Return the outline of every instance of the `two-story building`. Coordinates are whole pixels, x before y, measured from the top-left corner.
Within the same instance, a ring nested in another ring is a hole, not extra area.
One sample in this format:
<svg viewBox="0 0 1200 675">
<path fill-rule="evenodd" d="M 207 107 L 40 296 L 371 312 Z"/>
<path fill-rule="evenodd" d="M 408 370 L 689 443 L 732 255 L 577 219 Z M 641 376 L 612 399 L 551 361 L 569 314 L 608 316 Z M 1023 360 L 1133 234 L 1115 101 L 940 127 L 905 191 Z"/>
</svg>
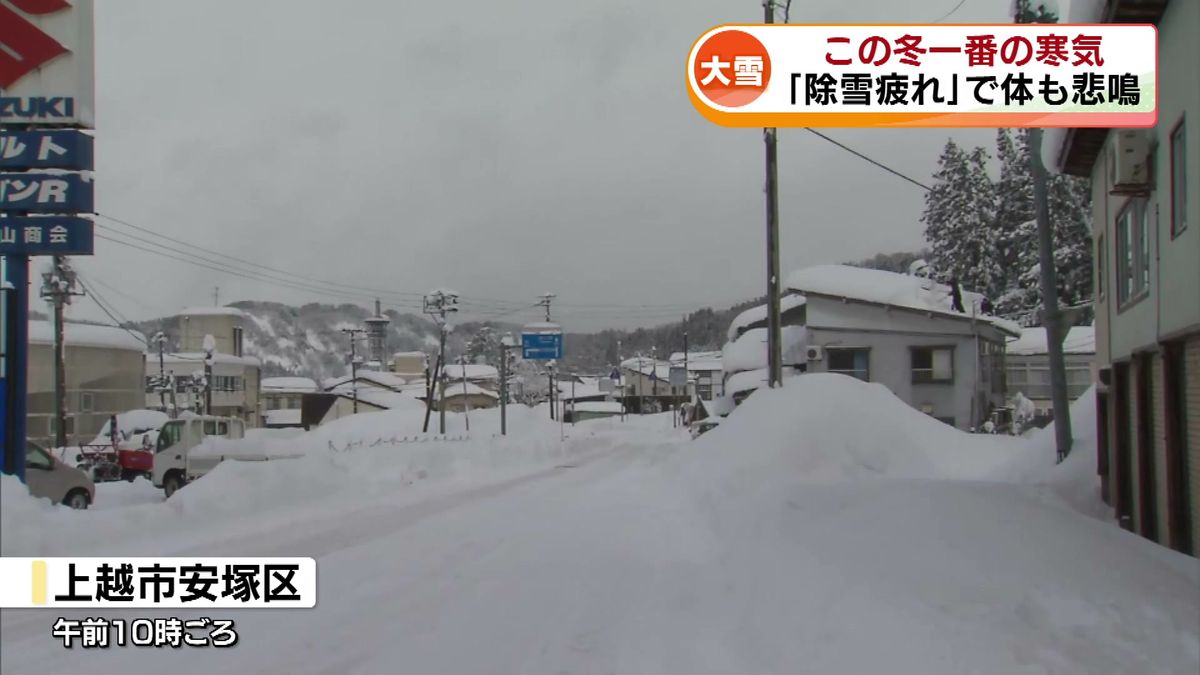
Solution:
<svg viewBox="0 0 1200 675">
<path fill-rule="evenodd" d="M 834 372 L 882 384 L 911 406 L 961 430 L 977 427 L 1005 402 L 1004 354 L 1006 340 L 1020 336 L 1020 328 L 1011 322 L 980 313 L 982 296 L 960 289 L 961 307 L 955 308 L 954 289 L 927 278 L 841 265 L 822 265 L 795 272 L 786 279 L 787 299 L 783 331 L 785 364 L 789 373 Z M 766 328 L 749 327 L 754 322 L 731 327 L 730 335 L 739 335 L 725 349 L 726 394 L 735 400 L 766 384 Z"/>
<path fill-rule="evenodd" d="M 1200 83 L 1200 3 L 1195 0 L 1111 0 L 1095 4 L 1099 14 L 1081 20 L 1108 23 L 1154 23 L 1158 32 L 1157 126 L 1147 129 L 1078 128 L 1047 134 L 1045 153 L 1051 169 L 1092 179 L 1096 352 L 1101 384 L 1097 397 L 1099 451 L 1098 466 L 1102 493 L 1123 526 L 1176 550 L 1194 554 L 1200 544 Z"/>
<path fill-rule="evenodd" d="M 272 377 L 263 379 L 261 383 L 261 406 L 264 428 L 297 428 L 302 426 L 301 410 L 303 395 L 315 392 L 320 388 L 313 379 L 301 377 Z"/>
<path fill-rule="evenodd" d="M 257 358 L 243 355 L 245 313 L 233 307 L 192 307 L 184 310 L 167 322 L 165 333 L 174 337 L 174 349 L 161 356 L 156 352 L 147 353 L 145 369 L 145 404 L 146 408 L 169 411 L 199 410 L 204 408 L 206 394 L 202 384 L 207 356 L 206 347 L 213 346 L 211 381 L 211 414 L 242 418 L 247 427 L 259 427 L 261 420 L 260 391 L 261 363 Z M 174 376 L 174 392 L 159 391 L 155 384 L 162 375 Z"/>
<path fill-rule="evenodd" d="M 112 415 L 142 408 L 144 404 L 143 385 L 145 338 L 139 334 L 114 327 L 66 322 L 64 329 L 66 432 L 68 443 L 90 443 Z M 27 435 L 31 440 L 52 446 L 56 438 L 55 372 L 53 324 L 45 321 L 29 321 Z"/>
</svg>

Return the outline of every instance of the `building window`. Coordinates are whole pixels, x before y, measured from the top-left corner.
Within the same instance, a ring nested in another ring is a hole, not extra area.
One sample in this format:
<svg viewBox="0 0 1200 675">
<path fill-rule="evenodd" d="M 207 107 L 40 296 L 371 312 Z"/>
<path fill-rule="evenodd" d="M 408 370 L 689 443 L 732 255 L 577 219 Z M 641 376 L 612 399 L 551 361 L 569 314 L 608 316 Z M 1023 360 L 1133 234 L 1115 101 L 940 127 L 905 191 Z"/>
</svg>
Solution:
<svg viewBox="0 0 1200 675">
<path fill-rule="evenodd" d="M 1184 123 L 1182 120 L 1171 134 L 1171 226 L 1172 238 L 1176 237 L 1187 228 L 1187 187 L 1186 164 L 1186 140 Z"/>
<path fill-rule="evenodd" d="M 240 327 L 233 327 L 233 355 L 239 357 L 243 356 L 243 329 Z"/>
<path fill-rule="evenodd" d="M 952 383 L 954 378 L 953 367 L 954 347 L 912 347 L 911 352 L 912 383 Z M 984 342 L 985 348 L 989 343 Z M 988 372 L 986 368 L 983 372 Z"/>
<path fill-rule="evenodd" d="M 1119 214 L 1117 221 L 1116 266 L 1118 293 L 1118 305 L 1123 306 L 1139 300 L 1148 290 L 1149 280 L 1149 265 L 1147 209 L 1145 199 L 1131 199 Z"/>
<path fill-rule="evenodd" d="M 92 413 L 94 410 L 94 397 L 92 392 L 82 392 L 80 395 L 80 412 L 87 413 Z"/>
<path fill-rule="evenodd" d="M 827 371 L 831 373 L 838 373 L 855 377 L 864 381 L 869 381 L 869 349 L 861 348 L 826 348 L 826 357 L 828 362 Z"/>
</svg>

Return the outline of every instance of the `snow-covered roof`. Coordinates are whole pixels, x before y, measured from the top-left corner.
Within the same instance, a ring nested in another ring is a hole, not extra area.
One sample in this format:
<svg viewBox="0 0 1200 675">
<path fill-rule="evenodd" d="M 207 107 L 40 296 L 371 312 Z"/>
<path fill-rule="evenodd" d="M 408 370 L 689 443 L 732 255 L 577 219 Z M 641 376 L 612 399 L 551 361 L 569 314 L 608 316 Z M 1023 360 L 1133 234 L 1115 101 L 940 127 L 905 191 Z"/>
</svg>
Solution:
<svg viewBox="0 0 1200 675">
<path fill-rule="evenodd" d="M 168 353 L 163 356 L 164 363 L 176 364 L 181 363 L 194 363 L 198 368 L 202 368 L 207 355 L 201 352 L 184 352 L 182 353 Z M 257 357 L 244 356 L 240 357 L 229 354 L 213 352 L 213 363 L 238 365 L 254 367 L 261 367 L 261 362 Z M 152 365 L 156 370 L 158 357 L 157 352 L 147 353 L 148 361 L 152 356 L 154 363 L 147 363 L 148 370 Z"/>
<path fill-rule="evenodd" d="M 557 333 L 562 332 L 561 325 L 553 322 L 535 322 L 533 323 L 525 324 L 522 330 L 525 333 Z"/>
<path fill-rule="evenodd" d="M 736 338 L 739 331 L 750 325 L 767 320 L 767 305 L 764 304 L 749 308 L 738 315 L 731 323 L 727 333 L 727 339 L 732 341 Z M 806 304 L 806 299 L 802 294 L 792 293 L 783 296 L 780 300 L 781 312 L 786 312 Z"/>
<path fill-rule="evenodd" d="M 606 392 L 601 391 L 598 382 L 565 383 L 561 382 L 557 385 L 560 392 L 560 399 L 564 401 L 586 398 L 592 398 L 606 395 Z"/>
<path fill-rule="evenodd" d="M 198 306 L 196 307 L 189 307 L 180 311 L 176 316 L 230 316 L 244 318 L 246 317 L 246 313 L 239 309 L 234 307 L 208 307 Z"/>
<path fill-rule="evenodd" d="M 718 371 L 722 369 L 722 351 L 707 351 L 705 352 L 688 352 L 687 367 L 690 372 Z M 676 352 L 669 357 L 669 361 L 674 365 L 683 365 L 684 361 L 684 356 L 682 352 Z"/>
<path fill-rule="evenodd" d="M 143 335 L 135 331 L 129 331 L 116 327 L 66 322 L 64 326 L 64 344 L 68 346 L 78 346 L 144 352 L 147 344 Z M 28 339 L 30 344 L 52 345 L 54 341 L 53 325 L 46 321 L 28 321 Z"/>
<path fill-rule="evenodd" d="M 264 392 L 285 392 L 294 393 L 313 392 L 318 390 L 318 386 L 316 382 L 310 378 L 298 377 L 272 377 L 270 378 L 264 378 L 261 383 L 261 387 Z"/>
<path fill-rule="evenodd" d="M 482 388 L 467 381 L 460 380 L 452 384 L 448 384 L 445 388 L 444 393 L 444 397 L 448 399 L 458 396 L 469 395 L 477 395 L 484 396 L 495 399 L 499 398 L 498 394 Z"/>
<path fill-rule="evenodd" d="M 1039 355 L 1048 353 L 1048 343 L 1045 327 L 1024 328 L 1020 337 L 1007 343 L 1007 353 L 1011 355 Z M 1068 333 L 1063 342 L 1063 352 L 1069 354 L 1095 354 L 1095 337 L 1094 326 L 1077 326 L 1069 329 Z"/>
<path fill-rule="evenodd" d="M 302 410 L 298 408 L 286 409 L 269 410 L 264 412 L 264 420 L 267 425 L 281 426 L 286 425 L 300 425 L 302 422 Z"/>
<path fill-rule="evenodd" d="M 407 383 L 405 379 L 393 373 L 386 371 L 361 370 L 357 371 L 358 381 L 373 383 L 389 389 L 399 389 Z M 349 374 L 337 377 L 326 378 L 322 384 L 325 391 L 330 391 L 342 385 L 351 383 L 353 377 Z"/>
<path fill-rule="evenodd" d="M 755 328 L 747 331 L 734 341 L 726 344 L 722 358 L 723 370 L 728 373 L 766 368 L 768 361 L 768 332 L 766 328 Z M 795 362 L 803 359 L 803 354 L 807 344 L 807 329 L 802 326 L 785 326 L 781 327 L 782 341 L 781 350 L 785 362 Z"/>
<path fill-rule="evenodd" d="M 499 380 L 499 374 L 496 368 L 492 366 L 484 364 L 468 364 L 464 365 L 456 364 L 449 364 L 444 366 L 445 376 L 451 380 L 460 380 L 464 378 L 471 380 Z"/>
<path fill-rule="evenodd" d="M 392 359 L 403 358 L 405 359 L 412 358 L 428 359 L 426 352 L 416 351 L 407 351 L 405 352 L 397 352 L 392 355 Z"/>
<path fill-rule="evenodd" d="M 635 372 L 639 372 L 643 375 L 650 377 L 655 376 L 661 381 L 669 381 L 671 365 L 669 362 L 658 361 L 648 358 L 637 359 L 637 357 L 624 360 L 621 364 L 621 368 Z"/>
<path fill-rule="evenodd" d="M 1020 327 L 1011 321 L 983 314 L 978 310 L 984 296 L 964 289 L 960 289 L 963 304 L 968 313 L 957 312 L 952 309 L 952 291 L 950 286 L 921 277 L 846 265 L 819 265 L 794 272 L 786 280 L 787 288 L 801 293 L 826 295 L 957 317 L 971 318 L 973 310 L 977 319 L 986 321 L 1015 336 L 1020 334 Z"/>
<path fill-rule="evenodd" d="M 571 407 L 574 411 L 579 412 L 619 414 L 623 411 L 622 403 L 614 401 L 595 401 L 591 402 L 582 402 L 576 403 Z"/>
</svg>

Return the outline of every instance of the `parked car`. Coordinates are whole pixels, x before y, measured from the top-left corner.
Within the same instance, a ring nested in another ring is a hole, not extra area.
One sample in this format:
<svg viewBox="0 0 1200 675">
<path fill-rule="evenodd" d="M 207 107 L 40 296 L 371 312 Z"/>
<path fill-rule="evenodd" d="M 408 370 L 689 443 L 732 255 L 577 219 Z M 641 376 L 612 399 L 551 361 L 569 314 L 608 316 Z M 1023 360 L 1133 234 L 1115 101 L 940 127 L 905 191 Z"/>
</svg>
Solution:
<svg viewBox="0 0 1200 675">
<path fill-rule="evenodd" d="M 168 421 L 159 432 L 152 469 L 152 481 L 155 487 L 162 488 L 168 498 L 187 483 L 204 475 L 221 461 L 220 457 L 205 456 L 198 458 L 191 457 L 191 451 L 209 437 L 219 437 L 229 439 L 240 439 L 244 437 L 244 422 L 238 418 L 207 416 L 194 416 L 187 418 Z"/>
<path fill-rule="evenodd" d="M 36 443 L 27 441 L 25 470 L 25 481 L 29 490 L 35 497 L 46 498 L 57 504 L 61 503 L 74 509 L 87 509 L 95 500 L 95 485 L 87 474 L 62 462 Z"/>
</svg>

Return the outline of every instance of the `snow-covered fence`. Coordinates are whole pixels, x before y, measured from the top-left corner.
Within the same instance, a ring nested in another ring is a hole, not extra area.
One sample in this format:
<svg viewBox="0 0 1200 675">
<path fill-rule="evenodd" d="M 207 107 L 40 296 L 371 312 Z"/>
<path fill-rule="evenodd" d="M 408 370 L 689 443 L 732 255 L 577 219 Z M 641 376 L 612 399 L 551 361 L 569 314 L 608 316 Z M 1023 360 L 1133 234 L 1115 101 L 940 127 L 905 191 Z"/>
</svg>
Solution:
<svg viewBox="0 0 1200 675">
<path fill-rule="evenodd" d="M 375 448 L 385 445 L 391 446 L 432 443 L 449 443 L 464 442 L 470 440 L 470 435 L 438 436 L 420 435 L 384 438 L 380 437 L 371 442 L 362 440 L 346 443 L 344 447 L 335 444 L 332 440 L 328 441 L 328 448 L 330 452 L 341 453 L 364 447 Z"/>
</svg>

